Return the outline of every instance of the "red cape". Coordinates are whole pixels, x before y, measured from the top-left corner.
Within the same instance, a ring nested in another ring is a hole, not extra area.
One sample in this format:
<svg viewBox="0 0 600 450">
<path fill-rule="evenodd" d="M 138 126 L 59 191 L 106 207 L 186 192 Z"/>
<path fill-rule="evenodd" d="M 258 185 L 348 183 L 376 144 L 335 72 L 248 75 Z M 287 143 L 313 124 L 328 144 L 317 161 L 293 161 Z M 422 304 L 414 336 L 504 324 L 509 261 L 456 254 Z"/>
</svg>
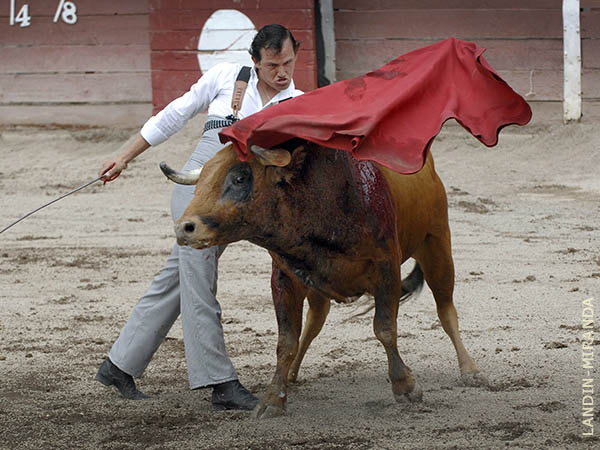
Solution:
<svg viewBox="0 0 600 450">
<path fill-rule="evenodd" d="M 219 137 L 223 143 L 231 140 L 242 162 L 252 157 L 250 146 L 256 144 L 265 148 L 272 148 L 292 138 L 299 137 L 326 147 L 349 151 L 359 160 L 372 160 L 401 173 L 412 173 L 421 169 L 430 144 L 448 118 L 454 118 L 486 146 L 496 145 L 500 128 L 510 124 L 525 125 L 531 118 L 531 109 L 524 99 L 499 77 L 482 56 L 484 50 L 473 43 L 450 38 L 399 57 L 377 70 L 356 78 L 343 81 L 312 91 L 256 113 L 222 130 Z"/>
</svg>

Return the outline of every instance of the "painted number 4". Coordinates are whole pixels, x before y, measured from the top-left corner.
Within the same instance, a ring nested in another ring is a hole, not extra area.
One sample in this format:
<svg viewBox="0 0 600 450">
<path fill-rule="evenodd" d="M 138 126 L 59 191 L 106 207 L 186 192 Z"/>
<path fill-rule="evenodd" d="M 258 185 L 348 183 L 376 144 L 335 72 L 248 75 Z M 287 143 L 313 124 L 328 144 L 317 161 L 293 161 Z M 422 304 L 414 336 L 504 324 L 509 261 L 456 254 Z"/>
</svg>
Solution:
<svg viewBox="0 0 600 450">
<path fill-rule="evenodd" d="M 22 6 L 17 15 L 15 17 L 15 0 L 11 0 L 10 7 L 10 25 L 12 26 L 18 23 L 22 27 L 28 27 L 31 23 L 31 17 L 29 14 L 29 5 L 26 4 Z"/>
</svg>

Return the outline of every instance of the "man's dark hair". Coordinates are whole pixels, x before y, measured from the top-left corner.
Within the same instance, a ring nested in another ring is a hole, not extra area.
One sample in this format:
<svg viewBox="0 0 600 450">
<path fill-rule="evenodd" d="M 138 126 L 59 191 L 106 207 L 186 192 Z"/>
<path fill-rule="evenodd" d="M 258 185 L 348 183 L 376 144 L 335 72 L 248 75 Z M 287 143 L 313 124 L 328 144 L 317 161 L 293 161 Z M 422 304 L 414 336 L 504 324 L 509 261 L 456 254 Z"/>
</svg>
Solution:
<svg viewBox="0 0 600 450">
<path fill-rule="evenodd" d="M 290 39 L 295 54 L 300 44 L 301 43 L 296 41 L 291 32 L 283 26 L 278 24 L 270 24 L 261 28 L 253 39 L 249 52 L 257 61 L 261 61 L 260 49 L 272 49 L 277 53 L 281 53 L 282 46 L 286 39 Z"/>
</svg>

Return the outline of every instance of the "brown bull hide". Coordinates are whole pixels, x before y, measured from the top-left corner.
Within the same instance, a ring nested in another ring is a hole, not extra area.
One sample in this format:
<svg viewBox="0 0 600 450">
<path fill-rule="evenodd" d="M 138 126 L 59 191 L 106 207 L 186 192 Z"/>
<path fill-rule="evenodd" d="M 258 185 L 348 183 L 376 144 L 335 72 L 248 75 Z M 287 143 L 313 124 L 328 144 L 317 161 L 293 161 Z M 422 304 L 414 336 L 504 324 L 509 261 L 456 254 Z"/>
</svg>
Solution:
<svg viewBox="0 0 600 450">
<path fill-rule="evenodd" d="M 284 167 L 266 166 L 264 158 L 253 158 L 247 162 L 240 162 L 231 145 L 226 147 L 205 165 L 196 187 L 195 196 L 176 226 L 178 243 L 201 248 L 245 239 L 269 250 L 273 261 L 272 292 L 279 330 L 276 373 L 256 411 L 258 418 L 283 414 L 286 408 L 288 379 L 295 379 L 306 348 L 319 332 L 329 310 L 329 299 L 341 301 L 367 293 L 375 297 L 374 332 L 386 350 L 393 393 L 397 401 L 420 400 L 422 392 L 398 353 L 396 320 L 399 302 L 403 294 L 400 266 L 409 256 L 415 259 L 434 295 L 439 319 L 455 347 L 462 377 L 470 383 L 482 383 L 477 366 L 464 348 L 459 334 L 457 315 L 453 303 L 454 271 L 451 251 L 445 190 L 435 171 L 431 154 L 422 170 L 413 175 L 401 175 L 367 161 L 357 161 L 346 153 L 306 143 L 300 146 L 290 145 L 291 162 Z M 309 304 L 307 323 L 300 343 L 303 301 L 307 297 Z"/>
</svg>

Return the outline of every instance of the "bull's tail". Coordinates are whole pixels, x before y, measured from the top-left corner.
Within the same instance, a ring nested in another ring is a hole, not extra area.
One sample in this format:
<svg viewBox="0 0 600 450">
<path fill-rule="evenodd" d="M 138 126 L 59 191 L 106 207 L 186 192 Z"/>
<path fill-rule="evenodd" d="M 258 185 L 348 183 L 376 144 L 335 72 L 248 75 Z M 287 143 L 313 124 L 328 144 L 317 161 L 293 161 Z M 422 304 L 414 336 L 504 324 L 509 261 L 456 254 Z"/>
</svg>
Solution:
<svg viewBox="0 0 600 450">
<path fill-rule="evenodd" d="M 402 280 L 402 295 L 400 299 L 400 304 L 402 304 L 409 300 L 418 296 L 422 290 L 424 285 L 424 275 L 420 266 L 417 262 L 414 268 L 408 276 Z"/>
<path fill-rule="evenodd" d="M 409 300 L 418 296 L 422 290 L 424 285 L 424 275 L 418 261 L 409 275 L 402 280 L 402 294 L 399 303 L 401 305 Z M 364 315 L 376 307 L 374 303 L 359 313 L 353 315 L 347 320 Z"/>
</svg>

